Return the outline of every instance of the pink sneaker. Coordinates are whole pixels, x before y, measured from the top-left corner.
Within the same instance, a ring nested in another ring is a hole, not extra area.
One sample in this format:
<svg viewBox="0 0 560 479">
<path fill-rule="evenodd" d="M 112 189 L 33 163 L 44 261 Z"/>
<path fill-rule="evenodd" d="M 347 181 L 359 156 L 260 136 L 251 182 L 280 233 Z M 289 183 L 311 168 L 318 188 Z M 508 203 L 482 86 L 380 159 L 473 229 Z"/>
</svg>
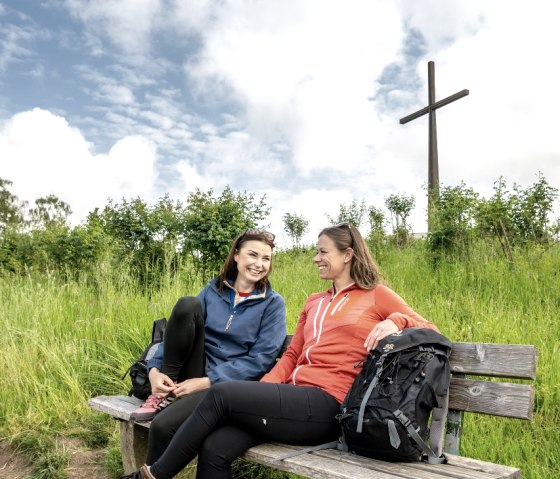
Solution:
<svg viewBox="0 0 560 479">
<path fill-rule="evenodd" d="M 150 395 L 142 405 L 131 413 L 130 420 L 137 421 L 149 421 L 153 419 L 155 415 L 170 404 L 173 400 L 173 398 L 166 396 L 158 397 L 160 396 Z"/>
</svg>

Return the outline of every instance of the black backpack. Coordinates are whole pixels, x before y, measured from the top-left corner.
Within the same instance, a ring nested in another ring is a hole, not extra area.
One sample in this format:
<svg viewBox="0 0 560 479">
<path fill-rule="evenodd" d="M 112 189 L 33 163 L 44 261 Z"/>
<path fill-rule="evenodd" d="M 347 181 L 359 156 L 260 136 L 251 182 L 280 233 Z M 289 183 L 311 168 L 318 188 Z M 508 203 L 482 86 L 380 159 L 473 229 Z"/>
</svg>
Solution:
<svg viewBox="0 0 560 479">
<path fill-rule="evenodd" d="M 145 400 L 151 393 L 151 387 L 148 376 L 147 361 L 153 357 L 158 344 L 163 341 L 165 331 L 167 323 L 166 317 L 153 321 L 151 341 L 141 355 L 129 368 L 120 379 L 124 379 L 129 373 L 131 381 L 131 388 L 128 394 L 130 396 L 134 396 L 140 399 Z"/>
<path fill-rule="evenodd" d="M 338 416 L 342 429 L 342 448 L 356 454 L 388 461 L 408 462 L 426 459 L 430 462 L 445 462 L 442 452 L 443 434 L 447 412 L 450 377 L 449 356 L 453 344 L 448 339 L 433 330 L 425 328 L 407 328 L 384 338 L 364 361 L 362 370 L 355 380 L 342 405 L 342 413 Z M 431 429 L 429 445 L 425 442 Z M 429 422 L 432 415 L 431 428 Z"/>
</svg>

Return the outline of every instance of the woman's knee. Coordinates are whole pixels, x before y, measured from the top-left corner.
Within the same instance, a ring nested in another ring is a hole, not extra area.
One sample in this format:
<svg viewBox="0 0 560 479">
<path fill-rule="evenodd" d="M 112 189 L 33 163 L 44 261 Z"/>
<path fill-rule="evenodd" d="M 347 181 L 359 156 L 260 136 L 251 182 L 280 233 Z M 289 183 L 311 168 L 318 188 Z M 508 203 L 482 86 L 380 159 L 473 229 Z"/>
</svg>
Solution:
<svg viewBox="0 0 560 479">
<path fill-rule="evenodd" d="M 227 426 L 219 429 L 206 437 L 200 448 L 198 458 L 198 466 L 197 477 L 232 477 L 228 475 L 234 460 L 250 447 L 261 442 L 246 431 L 231 426 Z"/>
<path fill-rule="evenodd" d="M 234 453 L 230 453 L 221 440 L 210 435 L 210 437 L 206 438 L 199 451 L 198 466 L 201 469 L 217 471 L 223 471 L 228 470 L 231 466 L 232 462 L 236 459 L 237 455 Z"/>
<path fill-rule="evenodd" d="M 197 297 L 191 296 L 184 296 L 179 299 L 175 305 L 172 312 L 181 315 L 185 315 L 197 313 L 202 313 L 202 306 L 200 301 Z"/>
<path fill-rule="evenodd" d="M 156 441 L 161 442 L 169 441 L 173 436 L 177 430 L 179 425 L 172 415 L 165 415 L 160 413 L 153 419 L 150 425 L 149 432 L 150 438 Z"/>
</svg>

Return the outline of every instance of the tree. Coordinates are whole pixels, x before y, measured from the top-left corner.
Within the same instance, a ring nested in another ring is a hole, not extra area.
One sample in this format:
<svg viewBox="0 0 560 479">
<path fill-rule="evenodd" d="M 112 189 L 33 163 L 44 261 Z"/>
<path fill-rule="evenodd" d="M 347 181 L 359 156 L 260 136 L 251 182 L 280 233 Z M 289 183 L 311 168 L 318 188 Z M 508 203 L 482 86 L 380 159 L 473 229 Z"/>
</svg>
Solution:
<svg viewBox="0 0 560 479">
<path fill-rule="evenodd" d="M 558 197 L 559 192 L 558 189 L 550 186 L 540 171 L 537 180 L 534 184 L 524 190 L 515 184 L 513 188 L 516 194 L 516 199 L 513 203 L 512 220 L 515 225 L 518 237 L 520 241 L 530 241 L 538 243 L 545 243 L 550 240 L 551 232 L 549 229 L 549 216 L 553 209 L 554 200 Z"/>
<path fill-rule="evenodd" d="M 35 200 L 36 207 L 29 210 L 30 223 L 34 229 L 39 229 L 50 230 L 67 224 L 67 220 L 72 211 L 69 204 L 61 200 L 56 195 L 47 195 L 49 196 L 39 198 Z"/>
<path fill-rule="evenodd" d="M 363 221 L 366 210 L 365 202 L 363 199 L 360 204 L 354 199 L 350 204 L 346 204 L 342 203 L 339 208 L 339 212 L 337 217 L 333 218 L 329 215 L 326 216 L 331 224 L 336 224 L 346 222 L 358 228 L 360 227 Z"/>
<path fill-rule="evenodd" d="M 467 252 L 469 245 L 473 238 L 474 221 L 478 200 L 478 195 L 472 188 L 468 188 L 462 181 L 458 186 L 449 186 L 441 187 L 439 195 L 435 199 L 435 205 L 432 226 L 428 236 L 428 246 L 431 251 L 451 253 L 460 252 Z"/>
<path fill-rule="evenodd" d="M 477 227 L 482 237 L 493 238 L 497 238 L 504 252 L 508 257 L 511 255 L 510 244 L 513 239 L 513 224 L 511 220 L 511 205 L 510 194 L 504 179 L 501 176 L 493 185 L 494 194 L 488 199 L 481 199 L 477 206 L 476 217 Z"/>
<path fill-rule="evenodd" d="M 391 214 L 393 225 L 393 232 L 397 246 L 404 245 L 407 241 L 410 233 L 409 226 L 407 223 L 408 217 L 415 204 L 414 196 L 407 196 L 404 194 L 399 195 L 395 194 L 390 194 L 385 200 L 385 205 Z"/>
<path fill-rule="evenodd" d="M 12 185 L 12 182 L 8 180 L 0 178 L 0 236 L 8 229 L 12 227 L 16 227 L 22 225 L 23 221 L 23 216 L 22 211 L 25 205 L 25 203 L 20 204 L 16 196 L 9 191 L 8 187 Z"/>
<path fill-rule="evenodd" d="M 88 216 L 87 225 L 95 230 L 99 228 L 114 240 L 114 251 L 120 261 L 128 260 L 131 265 L 139 274 L 142 281 L 153 282 L 164 269 L 170 267 L 175 268 L 178 264 L 181 254 L 180 248 L 184 240 L 184 221 L 185 209 L 179 201 L 174 202 L 166 195 L 158 200 L 155 205 L 150 205 L 140 198 L 136 198 L 129 201 L 123 199 L 120 204 L 110 200 L 107 206 L 100 212 L 97 208 Z"/>
<path fill-rule="evenodd" d="M 554 224 L 550 223 L 549 217 L 552 211 L 554 201 L 558 196 L 558 190 L 550 186 L 544 177 L 539 173 L 537 181 L 531 186 L 525 189 L 515 184 L 511 193 L 508 189 L 504 179 L 500 177 L 494 184 L 494 193 L 492 198 L 480 200 L 476 210 L 476 220 L 481 236 L 491 239 L 497 239 L 504 254 L 510 263 L 513 263 L 513 249 L 517 246 L 532 243 L 543 244 L 553 240 L 555 233 Z"/>
<path fill-rule="evenodd" d="M 370 235 L 383 236 L 385 235 L 385 229 L 386 220 L 385 215 L 382 210 L 374 206 L 370 206 L 367 210 L 368 216 L 368 220 L 370 228 Z"/>
<path fill-rule="evenodd" d="M 308 231 L 309 221 L 302 216 L 297 214 L 285 213 L 283 217 L 284 227 L 284 231 L 291 237 L 292 243 L 293 248 L 300 248 L 303 235 Z"/>
<path fill-rule="evenodd" d="M 196 269 L 206 279 L 213 274 L 217 273 L 227 254 L 234 238 L 248 228 L 255 228 L 268 214 L 270 209 L 266 204 L 264 196 L 257 200 L 253 194 L 244 193 L 235 193 L 228 185 L 219 197 L 215 198 L 211 189 L 205 193 L 198 189 L 188 197 L 184 220 L 184 251 L 191 254 Z"/>
<path fill-rule="evenodd" d="M 370 230 L 368 238 L 370 246 L 376 255 L 380 255 L 382 247 L 386 240 L 385 228 L 386 222 L 385 215 L 382 210 L 374 206 L 370 206 L 367 211 Z"/>
</svg>

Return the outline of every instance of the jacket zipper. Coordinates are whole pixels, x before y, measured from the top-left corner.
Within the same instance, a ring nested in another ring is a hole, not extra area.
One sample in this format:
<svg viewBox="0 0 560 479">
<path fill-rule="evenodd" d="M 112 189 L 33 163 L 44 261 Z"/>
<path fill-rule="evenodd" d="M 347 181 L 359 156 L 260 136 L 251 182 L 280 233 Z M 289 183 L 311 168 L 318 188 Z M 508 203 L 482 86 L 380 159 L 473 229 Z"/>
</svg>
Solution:
<svg viewBox="0 0 560 479">
<path fill-rule="evenodd" d="M 224 331 L 228 331 L 228 330 L 231 325 L 233 317 L 235 313 L 234 311 L 229 317 L 226 324 Z"/>
<path fill-rule="evenodd" d="M 332 311 L 330 315 L 333 316 L 337 311 L 341 309 L 343 305 L 346 301 L 348 299 L 349 293 L 348 291 L 338 303 Z"/>
</svg>

